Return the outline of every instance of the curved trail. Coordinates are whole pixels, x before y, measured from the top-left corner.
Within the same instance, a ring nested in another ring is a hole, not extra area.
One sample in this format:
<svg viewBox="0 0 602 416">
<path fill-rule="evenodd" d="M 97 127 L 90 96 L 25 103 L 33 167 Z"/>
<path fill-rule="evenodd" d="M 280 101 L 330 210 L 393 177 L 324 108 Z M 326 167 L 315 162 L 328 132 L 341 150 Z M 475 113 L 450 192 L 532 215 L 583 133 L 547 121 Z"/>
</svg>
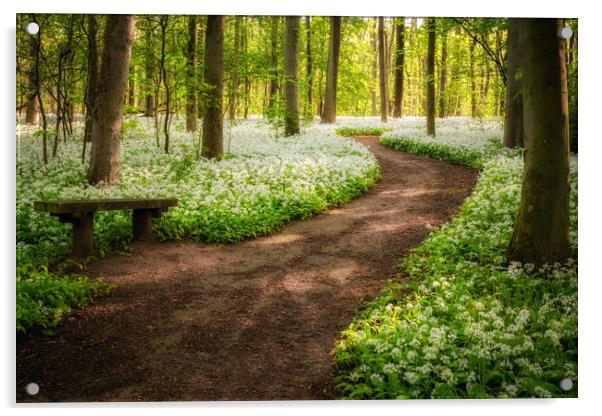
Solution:
<svg viewBox="0 0 602 416">
<path fill-rule="evenodd" d="M 369 147 L 379 160 L 382 179 L 364 195 L 343 206 L 306 220 L 288 223 L 276 234 L 225 246 L 188 242 L 136 245 L 131 256 L 114 256 L 94 262 L 89 269 L 89 276 L 101 276 L 118 287 L 98 303 L 74 312 L 61 324 L 57 335 L 49 340 L 39 336 L 24 337 L 17 342 L 17 401 L 115 401 L 332 399 L 333 368 L 331 354 L 338 335 L 350 322 L 364 302 L 376 296 L 387 279 L 395 275 L 398 259 L 428 236 L 430 226 L 442 224 L 454 213 L 475 184 L 478 172 L 441 161 L 395 151 L 379 145 L 376 137 L 355 138 Z M 27 398 L 22 389 L 29 381 L 40 384 L 40 394 Z"/>
</svg>

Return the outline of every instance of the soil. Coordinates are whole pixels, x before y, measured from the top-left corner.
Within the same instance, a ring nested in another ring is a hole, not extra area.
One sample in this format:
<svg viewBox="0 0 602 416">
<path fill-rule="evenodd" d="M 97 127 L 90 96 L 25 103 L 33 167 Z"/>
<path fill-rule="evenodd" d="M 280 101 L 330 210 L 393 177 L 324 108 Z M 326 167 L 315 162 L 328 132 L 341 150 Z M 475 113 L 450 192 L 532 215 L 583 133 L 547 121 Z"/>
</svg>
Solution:
<svg viewBox="0 0 602 416">
<path fill-rule="evenodd" d="M 55 336 L 29 335 L 17 340 L 17 402 L 275 400 L 330 399 L 335 397 L 333 381 L 336 372 L 332 360 L 332 352 L 341 331 L 349 325 L 353 317 L 397 272 L 398 261 L 427 236 L 431 227 L 447 222 L 471 191 L 479 174 L 474 170 L 419 156 L 398 152 L 379 145 L 377 137 L 356 137 L 375 154 L 381 166 L 381 180 L 362 196 L 345 205 L 306 220 L 292 221 L 274 234 L 232 245 L 215 245 L 188 241 L 151 244 L 136 244 L 131 255 L 114 255 L 92 262 L 87 275 L 117 285 L 113 291 L 97 303 L 71 313 L 60 325 Z M 38 383 L 41 391 L 35 396 L 28 396 L 23 389 L 30 382 Z"/>
</svg>

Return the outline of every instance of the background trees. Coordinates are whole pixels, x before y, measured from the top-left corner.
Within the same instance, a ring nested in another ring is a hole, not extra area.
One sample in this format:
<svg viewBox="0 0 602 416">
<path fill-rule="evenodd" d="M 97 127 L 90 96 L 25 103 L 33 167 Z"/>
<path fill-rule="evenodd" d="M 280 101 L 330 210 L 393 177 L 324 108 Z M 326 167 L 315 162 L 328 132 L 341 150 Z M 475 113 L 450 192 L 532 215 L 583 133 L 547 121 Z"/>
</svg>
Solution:
<svg viewBox="0 0 602 416">
<path fill-rule="evenodd" d="M 297 106 L 309 121 L 316 113 L 325 122 L 334 122 L 336 114 L 360 116 L 378 115 L 377 101 L 381 103 L 381 117 L 429 116 L 429 126 L 435 116 L 504 117 L 506 146 L 521 146 L 520 70 L 517 64 L 518 48 L 512 19 L 458 18 L 436 18 L 435 31 L 429 30 L 431 20 L 419 17 L 334 17 L 316 16 L 304 18 L 303 30 L 297 30 L 297 67 L 304 68 L 302 76 L 297 75 Z M 88 119 L 84 135 L 89 141 L 91 128 L 91 104 L 94 100 L 98 53 L 104 42 L 95 32 L 104 32 L 107 16 L 63 15 L 18 15 L 19 23 L 37 19 L 42 27 L 41 34 L 32 37 L 19 30 L 17 37 L 17 111 L 24 122 L 43 125 L 40 134 L 45 142 L 45 160 L 60 151 L 61 143 L 73 136 L 73 120 L 83 114 Z M 148 116 L 144 121 L 155 127 L 157 146 L 168 152 L 171 117 L 186 115 L 186 129 L 201 153 L 201 136 L 192 136 L 215 92 L 215 80 L 206 79 L 206 38 L 208 21 L 206 16 L 168 16 L 147 15 L 139 17 L 133 44 L 123 109 L 124 113 Z M 285 54 L 286 26 L 282 16 L 229 16 L 224 20 L 222 105 L 229 119 L 267 116 L 281 132 L 287 113 L 285 96 L 288 83 Z M 566 43 L 571 148 L 576 150 L 577 93 L 577 39 L 576 35 Z M 82 146 L 82 161 L 86 159 L 86 142 Z M 567 20 L 567 24 L 577 29 L 576 20 Z"/>
</svg>

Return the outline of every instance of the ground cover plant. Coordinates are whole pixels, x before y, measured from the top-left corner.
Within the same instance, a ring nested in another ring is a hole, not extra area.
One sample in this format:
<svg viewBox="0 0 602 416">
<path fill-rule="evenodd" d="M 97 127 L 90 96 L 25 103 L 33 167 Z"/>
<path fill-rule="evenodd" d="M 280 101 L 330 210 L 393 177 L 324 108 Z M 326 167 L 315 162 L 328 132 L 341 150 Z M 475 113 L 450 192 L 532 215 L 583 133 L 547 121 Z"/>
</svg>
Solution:
<svg viewBox="0 0 602 416">
<path fill-rule="evenodd" d="M 195 145 L 196 135 L 183 132 L 182 120 L 174 122 L 170 154 L 166 154 L 156 146 L 153 128 L 149 122 L 137 117 L 126 119 L 122 150 L 121 184 L 113 187 L 91 186 L 86 184 L 86 163 L 80 163 L 81 139 L 60 144 L 60 153 L 45 166 L 40 159 L 39 140 L 27 129 L 19 129 L 19 152 L 17 166 L 17 330 L 24 331 L 34 326 L 51 327 L 73 306 L 85 304 L 106 289 L 99 283 L 89 283 L 84 276 L 72 276 L 65 271 L 65 266 L 73 266 L 73 261 L 65 260 L 71 244 L 69 228 L 48 214 L 33 212 L 33 200 L 150 197 L 177 197 L 180 205 L 156 220 L 154 228 L 161 239 L 188 239 L 220 243 L 230 243 L 274 231 L 283 223 L 295 218 L 306 218 L 329 207 L 343 203 L 360 194 L 377 180 L 379 171 L 375 158 L 365 147 L 321 128 L 307 128 L 301 136 L 277 137 L 266 123 L 258 121 L 241 122 L 228 128 L 225 147 L 226 155 L 222 161 L 197 159 Z M 95 245 L 100 256 L 109 251 L 127 249 L 131 236 L 131 213 L 127 211 L 98 212 L 95 218 Z"/>
<path fill-rule="evenodd" d="M 381 139 L 381 143 L 397 149 L 444 159 L 483 169 L 478 184 L 453 221 L 437 230 L 402 263 L 402 278 L 393 279 L 381 296 L 372 302 L 344 332 L 337 346 L 334 359 L 340 370 L 336 384 L 342 396 L 349 399 L 556 397 L 575 397 L 577 393 L 577 159 L 571 159 L 571 257 L 567 264 L 556 264 L 535 268 L 532 264 L 508 263 L 506 254 L 519 204 L 523 164 L 519 151 L 499 150 L 490 140 L 496 134 L 494 125 L 481 131 L 473 121 L 473 128 L 464 125 L 466 138 L 450 131 L 445 135 L 440 127 L 437 139 L 412 134 L 411 128 L 401 126 Z"/>
</svg>

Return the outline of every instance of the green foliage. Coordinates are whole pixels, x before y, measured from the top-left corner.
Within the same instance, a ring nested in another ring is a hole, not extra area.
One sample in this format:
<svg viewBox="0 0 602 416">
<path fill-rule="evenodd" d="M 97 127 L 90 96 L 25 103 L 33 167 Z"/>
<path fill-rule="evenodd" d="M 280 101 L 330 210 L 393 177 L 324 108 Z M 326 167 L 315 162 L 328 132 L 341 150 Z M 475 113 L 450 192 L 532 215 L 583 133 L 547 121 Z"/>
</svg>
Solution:
<svg viewBox="0 0 602 416">
<path fill-rule="evenodd" d="M 537 270 L 530 264 L 507 263 L 506 252 L 519 204 L 522 175 L 522 159 L 517 155 L 501 155 L 488 158 L 471 153 L 444 152 L 442 147 L 421 146 L 411 147 L 406 139 L 402 150 L 437 155 L 444 159 L 481 167 L 483 171 L 474 192 L 451 222 L 436 231 L 402 263 L 402 276 L 390 282 L 381 295 L 368 306 L 346 331 L 336 348 L 334 359 L 339 369 L 337 387 L 345 399 L 363 399 L 538 397 L 577 397 L 577 172 L 574 160 L 571 176 L 571 235 L 573 258 L 565 265 L 550 265 Z M 563 391 L 558 384 L 565 378 L 576 384 L 571 391 Z"/>
<path fill-rule="evenodd" d="M 392 128 L 383 127 L 361 126 L 357 126 L 355 127 L 340 127 L 335 130 L 336 134 L 343 136 L 349 137 L 354 136 L 380 136 L 387 132 L 392 130 Z"/>
</svg>

